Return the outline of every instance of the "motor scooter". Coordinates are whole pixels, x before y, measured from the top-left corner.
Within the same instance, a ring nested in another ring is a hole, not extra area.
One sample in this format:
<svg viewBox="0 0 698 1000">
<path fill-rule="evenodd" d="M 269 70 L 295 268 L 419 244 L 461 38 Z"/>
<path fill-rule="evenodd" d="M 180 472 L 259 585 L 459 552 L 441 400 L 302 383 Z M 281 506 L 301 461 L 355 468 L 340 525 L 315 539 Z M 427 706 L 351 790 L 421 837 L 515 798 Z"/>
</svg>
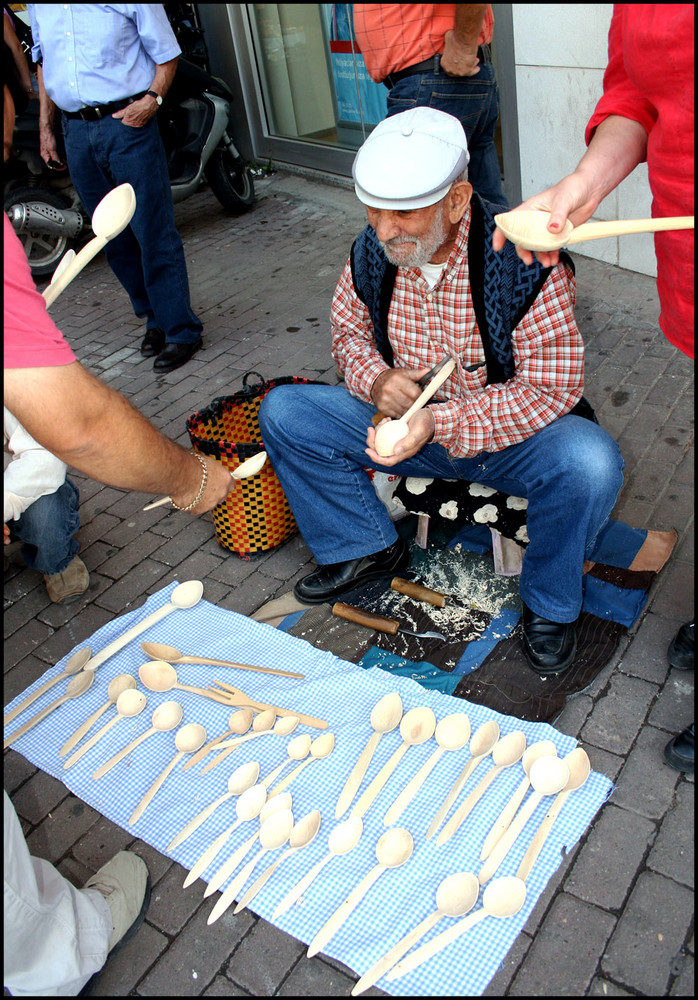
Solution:
<svg viewBox="0 0 698 1000">
<path fill-rule="evenodd" d="M 242 214 L 251 208 L 255 199 L 253 177 L 234 143 L 231 131 L 230 112 L 233 95 L 226 83 L 200 66 L 180 56 L 173 82 L 158 112 L 158 122 L 166 153 L 173 200 L 176 204 L 197 191 L 205 178 L 221 205 L 232 214 Z M 39 155 L 39 103 L 36 97 L 16 119 L 13 140 L 13 159 L 5 168 L 4 209 L 23 243 L 34 279 L 50 277 L 66 251 L 92 234 L 88 217 L 70 180 L 68 170 L 46 165 Z M 63 154 L 59 135 L 59 153 Z"/>
</svg>

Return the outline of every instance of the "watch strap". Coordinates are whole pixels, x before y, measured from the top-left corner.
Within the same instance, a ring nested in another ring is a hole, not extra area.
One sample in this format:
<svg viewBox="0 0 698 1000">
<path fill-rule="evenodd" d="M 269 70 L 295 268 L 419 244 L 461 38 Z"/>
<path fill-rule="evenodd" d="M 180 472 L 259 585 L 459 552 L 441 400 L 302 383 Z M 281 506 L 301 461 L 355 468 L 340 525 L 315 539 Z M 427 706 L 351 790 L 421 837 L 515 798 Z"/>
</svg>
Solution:
<svg viewBox="0 0 698 1000">
<path fill-rule="evenodd" d="M 146 92 L 146 96 L 153 96 L 159 106 L 161 105 L 163 100 L 161 96 L 155 92 L 151 90 Z"/>
</svg>

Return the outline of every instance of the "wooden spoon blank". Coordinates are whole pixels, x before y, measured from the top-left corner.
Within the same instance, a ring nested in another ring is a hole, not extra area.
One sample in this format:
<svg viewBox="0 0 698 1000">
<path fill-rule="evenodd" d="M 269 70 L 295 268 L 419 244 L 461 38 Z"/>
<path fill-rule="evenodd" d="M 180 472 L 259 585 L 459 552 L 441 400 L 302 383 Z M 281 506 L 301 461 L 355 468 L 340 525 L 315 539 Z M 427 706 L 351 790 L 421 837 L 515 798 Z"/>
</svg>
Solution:
<svg viewBox="0 0 698 1000">
<path fill-rule="evenodd" d="M 232 705 L 250 706 L 260 711 L 274 709 L 279 716 L 297 716 L 301 724 L 316 728 L 326 729 L 328 725 L 327 721 L 297 712 L 295 709 L 287 709 L 277 706 L 253 701 L 238 688 L 219 681 L 214 681 L 214 685 L 230 693 L 230 698 L 226 703 Z"/>
</svg>

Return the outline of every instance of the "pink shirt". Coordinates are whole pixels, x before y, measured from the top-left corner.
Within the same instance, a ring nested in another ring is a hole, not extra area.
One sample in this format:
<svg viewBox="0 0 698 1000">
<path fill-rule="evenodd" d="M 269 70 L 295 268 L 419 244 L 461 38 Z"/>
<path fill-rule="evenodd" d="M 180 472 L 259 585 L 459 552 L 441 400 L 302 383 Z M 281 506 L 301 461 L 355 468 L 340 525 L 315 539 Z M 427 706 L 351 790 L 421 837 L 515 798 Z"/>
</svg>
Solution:
<svg viewBox="0 0 698 1000">
<path fill-rule="evenodd" d="M 66 365 L 77 361 L 74 353 L 48 314 L 43 296 L 36 290 L 24 249 L 7 216 L 3 212 L 4 224 L 4 368 L 36 368 Z"/>
</svg>

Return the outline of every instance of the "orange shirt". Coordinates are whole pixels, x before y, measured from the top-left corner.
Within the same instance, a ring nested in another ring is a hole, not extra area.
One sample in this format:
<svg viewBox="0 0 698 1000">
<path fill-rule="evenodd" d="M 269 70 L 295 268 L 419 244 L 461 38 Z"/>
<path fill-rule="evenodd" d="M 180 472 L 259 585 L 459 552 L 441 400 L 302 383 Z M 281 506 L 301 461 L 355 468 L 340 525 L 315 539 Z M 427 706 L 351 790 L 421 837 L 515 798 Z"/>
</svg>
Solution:
<svg viewBox="0 0 698 1000">
<path fill-rule="evenodd" d="M 456 4 L 379 4 L 361 3 L 353 5 L 354 30 L 356 39 L 368 71 L 373 80 L 380 82 L 388 75 L 431 58 L 434 54 L 443 52 L 445 33 L 454 28 Z M 489 44 L 492 39 L 494 20 L 491 4 L 487 6 L 477 45 Z"/>
</svg>

